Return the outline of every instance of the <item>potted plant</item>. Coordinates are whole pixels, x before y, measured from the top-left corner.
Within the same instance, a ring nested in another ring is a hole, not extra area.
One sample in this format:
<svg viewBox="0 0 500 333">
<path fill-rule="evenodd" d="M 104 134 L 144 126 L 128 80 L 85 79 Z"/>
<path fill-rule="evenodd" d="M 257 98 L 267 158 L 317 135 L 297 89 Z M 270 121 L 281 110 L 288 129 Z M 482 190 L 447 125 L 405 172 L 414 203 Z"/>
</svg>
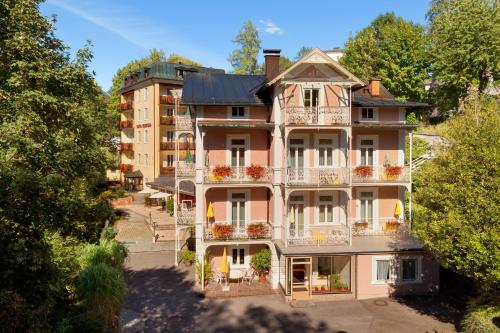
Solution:
<svg viewBox="0 0 500 333">
<path fill-rule="evenodd" d="M 160 203 L 162 208 L 162 210 L 166 210 L 167 201 L 165 199 L 161 199 Z"/>
<path fill-rule="evenodd" d="M 402 171 L 403 168 L 400 166 L 391 166 L 389 165 L 384 167 L 385 170 L 385 174 L 388 180 L 394 180 L 398 178 L 401 175 Z"/>
<path fill-rule="evenodd" d="M 253 255 L 251 259 L 251 266 L 259 275 L 259 281 L 262 282 L 266 282 L 266 275 L 268 272 L 271 266 L 271 251 L 268 249 L 262 249 L 262 250 Z"/>
<path fill-rule="evenodd" d="M 256 164 L 252 164 L 246 168 L 246 172 L 247 176 L 251 177 L 252 179 L 257 180 L 263 177 L 265 172 L 265 171 L 264 167 Z"/>
<path fill-rule="evenodd" d="M 209 280 L 212 278 L 213 274 L 211 267 L 211 260 L 208 250 L 205 256 L 203 264 L 197 260 L 196 269 L 198 277 L 198 280 L 201 284 L 202 276 L 202 271 L 203 273 L 203 282 L 205 286 L 207 285 Z"/>
<path fill-rule="evenodd" d="M 268 228 L 266 224 L 262 223 L 252 223 L 247 226 L 247 233 L 250 238 L 258 238 L 262 237 L 266 235 L 268 231 Z"/>
<path fill-rule="evenodd" d="M 384 227 L 384 228 L 386 232 L 396 232 L 400 225 L 400 222 L 396 220 L 392 220 L 387 222 L 386 223 Z"/>
<path fill-rule="evenodd" d="M 231 167 L 226 165 L 225 166 L 217 165 L 212 171 L 213 176 L 215 180 L 220 181 L 224 180 L 224 178 L 233 176 L 232 175 L 232 171 Z"/>
<path fill-rule="evenodd" d="M 224 239 L 230 238 L 233 233 L 233 226 L 229 224 L 214 224 L 212 227 L 212 233 L 215 238 L 219 238 Z"/>
<path fill-rule="evenodd" d="M 191 266 L 194 263 L 195 259 L 195 254 L 193 251 L 187 250 L 183 250 L 181 253 L 181 259 L 187 266 Z"/>
<path fill-rule="evenodd" d="M 340 274 L 332 274 L 330 277 L 330 290 L 333 291 L 339 291 L 343 292 L 348 291 L 348 285 L 345 283 L 341 281 L 341 279 Z"/>
<path fill-rule="evenodd" d="M 358 221 L 354 223 L 354 227 L 357 229 L 364 229 L 368 228 L 368 224 L 369 225 L 367 221 Z"/>
<path fill-rule="evenodd" d="M 359 166 L 355 167 L 353 171 L 356 176 L 359 177 L 365 178 L 370 177 L 373 175 L 373 167 L 371 166 L 361 165 L 363 166 Z"/>
</svg>

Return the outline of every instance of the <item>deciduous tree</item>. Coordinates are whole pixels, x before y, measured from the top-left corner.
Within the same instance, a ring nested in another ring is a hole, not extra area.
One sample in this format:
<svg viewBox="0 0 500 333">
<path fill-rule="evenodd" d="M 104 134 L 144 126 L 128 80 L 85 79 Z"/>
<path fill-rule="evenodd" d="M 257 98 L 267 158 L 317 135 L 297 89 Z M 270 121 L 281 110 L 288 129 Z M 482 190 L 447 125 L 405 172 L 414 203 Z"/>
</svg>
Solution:
<svg viewBox="0 0 500 333">
<path fill-rule="evenodd" d="M 228 60 L 233 67 L 234 73 L 239 74 L 255 74 L 260 70 L 256 59 L 261 48 L 261 41 L 257 30 L 251 21 L 247 21 L 233 41 L 239 48 L 234 50 L 229 57 Z"/>
<path fill-rule="evenodd" d="M 193 60 L 190 59 L 177 54 L 171 54 L 167 59 L 166 61 L 169 62 L 174 63 L 178 63 L 188 65 L 198 66 L 202 66 L 202 64 Z"/>
</svg>

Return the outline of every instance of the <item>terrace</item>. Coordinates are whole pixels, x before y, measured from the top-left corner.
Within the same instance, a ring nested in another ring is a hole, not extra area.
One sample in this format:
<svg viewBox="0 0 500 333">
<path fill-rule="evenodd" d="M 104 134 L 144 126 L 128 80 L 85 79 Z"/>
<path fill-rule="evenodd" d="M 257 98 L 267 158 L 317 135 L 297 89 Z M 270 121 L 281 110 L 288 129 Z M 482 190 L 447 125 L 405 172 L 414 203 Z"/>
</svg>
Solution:
<svg viewBox="0 0 500 333">
<path fill-rule="evenodd" d="M 349 184 L 349 168 L 330 168 L 310 167 L 308 168 L 287 168 L 286 171 L 284 183 L 289 186 L 343 186 Z"/>
<path fill-rule="evenodd" d="M 357 166 L 352 169 L 352 179 L 353 183 L 366 183 L 389 182 L 410 182 L 410 171 L 409 166 Z"/>
<path fill-rule="evenodd" d="M 272 179 L 271 175 L 272 173 L 269 167 L 253 165 L 254 166 L 242 167 L 220 166 L 211 167 L 204 169 L 204 179 L 205 183 L 216 184 L 239 184 L 262 183 L 269 183 Z"/>
<path fill-rule="evenodd" d="M 204 239 L 207 241 L 242 240 L 267 239 L 271 239 L 273 227 L 271 222 L 267 221 L 253 220 L 252 222 L 242 226 L 234 226 L 227 221 L 218 221 L 209 225 L 204 227 Z"/>
</svg>

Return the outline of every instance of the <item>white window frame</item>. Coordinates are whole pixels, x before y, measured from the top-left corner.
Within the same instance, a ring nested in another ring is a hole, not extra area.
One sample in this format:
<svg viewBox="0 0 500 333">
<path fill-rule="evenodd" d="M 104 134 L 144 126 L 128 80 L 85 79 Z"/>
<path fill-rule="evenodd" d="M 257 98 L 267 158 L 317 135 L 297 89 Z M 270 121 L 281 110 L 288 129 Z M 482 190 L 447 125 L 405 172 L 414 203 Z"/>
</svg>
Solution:
<svg viewBox="0 0 500 333">
<path fill-rule="evenodd" d="M 245 225 L 246 227 L 249 223 L 250 225 L 251 217 L 250 215 L 251 211 L 250 206 L 251 202 L 250 195 L 250 190 L 228 190 L 227 193 L 226 217 L 226 223 L 231 224 L 232 224 L 231 213 L 232 215 L 232 201 L 233 203 L 232 195 L 238 193 L 244 193 L 245 195 Z"/>
<path fill-rule="evenodd" d="M 146 128 L 144 131 L 144 143 L 147 144 L 148 142 L 148 134 L 149 132 Z"/>
<path fill-rule="evenodd" d="M 137 110 L 137 122 L 140 122 L 141 120 L 141 110 L 139 107 Z"/>
<path fill-rule="evenodd" d="M 301 145 L 295 144 L 290 144 L 291 140 L 296 139 L 302 139 L 304 143 L 302 146 L 304 150 L 304 168 L 308 168 L 310 167 L 310 163 L 309 161 L 310 157 L 309 136 L 306 134 L 300 134 L 302 135 L 297 135 L 289 136 L 286 149 L 285 156 L 286 167 L 288 168 L 287 161 L 290 147 L 293 146 L 299 147 Z"/>
<path fill-rule="evenodd" d="M 364 140 L 372 140 L 373 142 L 373 166 L 377 169 L 376 167 L 379 165 L 379 161 L 378 157 L 379 153 L 379 136 L 377 135 L 357 135 L 356 142 L 356 165 L 359 166 L 361 165 L 361 141 Z M 376 171 L 375 169 L 374 172 Z"/>
<path fill-rule="evenodd" d="M 338 134 L 319 134 L 315 136 L 315 166 L 319 168 L 325 168 L 338 167 L 339 163 L 339 145 Z M 324 145 L 324 147 L 332 147 L 332 165 L 325 165 L 321 166 L 319 165 L 320 157 L 320 142 L 319 144 L 320 139 L 332 139 L 332 145 Z"/>
<path fill-rule="evenodd" d="M 374 122 L 378 121 L 379 116 L 378 115 L 379 111 L 377 107 L 360 107 L 358 113 L 358 120 L 361 122 Z M 372 119 L 368 119 L 362 118 L 362 110 L 364 109 L 372 109 L 373 111 L 373 117 Z"/>
<path fill-rule="evenodd" d="M 372 279 L 371 283 L 374 285 L 381 285 L 394 284 L 398 285 L 411 284 L 418 284 L 423 282 L 422 277 L 422 263 L 423 255 L 405 255 L 401 256 L 389 255 L 380 255 L 378 256 L 372 256 Z M 415 280 L 402 280 L 402 269 L 403 271 L 402 262 L 405 259 L 416 260 L 416 270 L 415 274 L 416 278 Z M 389 273 L 389 281 L 383 281 L 377 280 L 377 260 L 390 260 Z"/>
<path fill-rule="evenodd" d="M 340 206 L 339 191 L 320 191 L 315 194 L 316 205 L 315 214 L 315 221 L 314 226 L 318 226 L 341 225 L 340 214 L 339 210 Z M 332 200 L 331 202 L 333 206 L 333 221 L 329 222 L 320 222 L 320 202 L 319 200 L 321 196 L 332 196 Z"/>
<path fill-rule="evenodd" d="M 250 135 L 246 134 L 243 135 L 239 134 L 230 134 L 226 136 L 226 164 L 230 166 L 231 166 L 231 158 L 232 140 L 236 139 L 237 140 L 245 140 L 245 157 L 244 155 L 245 161 L 245 167 L 249 166 L 251 164 L 250 159 L 251 156 L 250 151 Z"/>
<path fill-rule="evenodd" d="M 144 101 L 147 101 L 148 95 L 148 87 L 145 87 L 144 90 L 144 95 L 143 93 L 144 97 Z"/>
<path fill-rule="evenodd" d="M 396 271 L 394 265 L 395 259 L 394 255 L 387 255 L 383 256 L 372 256 L 372 279 L 371 283 L 375 285 L 383 285 L 392 284 L 396 283 L 397 279 L 397 276 Z M 387 281 L 383 280 L 377 280 L 377 261 L 381 261 L 382 260 L 388 260 L 389 262 L 389 278 Z"/>
<path fill-rule="evenodd" d="M 249 245 L 229 245 L 228 248 L 229 265 L 230 269 L 238 269 L 249 268 L 250 266 L 250 262 Z M 240 249 L 244 249 L 245 253 L 244 260 L 244 264 L 239 264 L 239 260 L 238 261 L 237 259 L 238 264 L 233 264 L 233 249 L 237 249 L 238 257 L 239 258 Z"/>
<path fill-rule="evenodd" d="M 372 193 L 373 201 L 373 228 L 374 230 L 378 230 L 379 224 L 379 205 L 378 188 L 374 187 L 359 187 L 357 190 L 356 196 L 357 208 L 357 219 L 361 219 L 361 193 L 364 192 L 370 192 Z"/>
<path fill-rule="evenodd" d="M 141 137 L 142 133 L 141 130 L 138 130 L 137 133 L 137 143 L 138 143 L 140 144 L 142 140 L 141 141 Z"/>
<path fill-rule="evenodd" d="M 148 112 L 148 108 L 144 108 L 143 116 L 145 121 L 147 121 L 149 117 Z"/>
<path fill-rule="evenodd" d="M 309 208 L 309 202 L 310 198 L 308 192 L 294 192 L 294 193 L 290 195 L 287 199 L 286 212 L 286 228 L 288 228 L 290 223 L 289 222 L 290 205 L 291 205 L 290 197 L 295 196 L 300 196 L 304 197 L 302 201 L 293 201 L 298 203 L 302 203 L 304 207 L 303 209 L 304 219 L 304 233 L 305 235 L 308 231 L 310 226 L 309 221 L 309 217 L 310 213 Z M 294 217 L 297 219 L 297 216 Z"/>
<path fill-rule="evenodd" d="M 145 166 L 149 166 L 149 160 L 148 162 L 149 156 L 148 154 L 144 154 L 144 164 Z"/>
<path fill-rule="evenodd" d="M 138 156 L 137 165 L 142 165 L 142 156 L 139 152 Z"/>
<path fill-rule="evenodd" d="M 248 119 L 248 114 L 249 112 L 248 107 L 244 106 L 238 106 L 234 105 L 232 106 L 228 106 L 227 109 L 227 117 L 228 119 L 239 120 L 244 119 Z M 232 108 L 235 107 L 243 107 L 244 111 L 244 115 L 242 117 L 240 116 L 233 116 L 232 113 Z"/>
</svg>

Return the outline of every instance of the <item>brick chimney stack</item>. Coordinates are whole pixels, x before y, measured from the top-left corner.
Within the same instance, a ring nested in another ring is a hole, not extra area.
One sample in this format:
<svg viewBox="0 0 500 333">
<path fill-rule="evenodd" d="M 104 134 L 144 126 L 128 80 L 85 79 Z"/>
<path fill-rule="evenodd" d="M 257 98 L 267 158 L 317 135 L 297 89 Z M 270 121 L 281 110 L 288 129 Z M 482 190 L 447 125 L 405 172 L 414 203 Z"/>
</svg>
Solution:
<svg viewBox="0 0 500 333">
<path fill-rule="evenodd" d="M 371 95 L 371 96 L 375 97 L 379 97 L 380 95 L 380 79 L 372 79 L 370 80 L 369 81 L 368 88 Z"/>
<path fill-rule="evenodd" d="M 280 54 L 281 50 L 279 49 L 264 49 L 263 51 L 265 59 L 265 70 L 266 80 L 269 81 L 271 80 L 279 74 L 279 66 Z"/>
</svg>

